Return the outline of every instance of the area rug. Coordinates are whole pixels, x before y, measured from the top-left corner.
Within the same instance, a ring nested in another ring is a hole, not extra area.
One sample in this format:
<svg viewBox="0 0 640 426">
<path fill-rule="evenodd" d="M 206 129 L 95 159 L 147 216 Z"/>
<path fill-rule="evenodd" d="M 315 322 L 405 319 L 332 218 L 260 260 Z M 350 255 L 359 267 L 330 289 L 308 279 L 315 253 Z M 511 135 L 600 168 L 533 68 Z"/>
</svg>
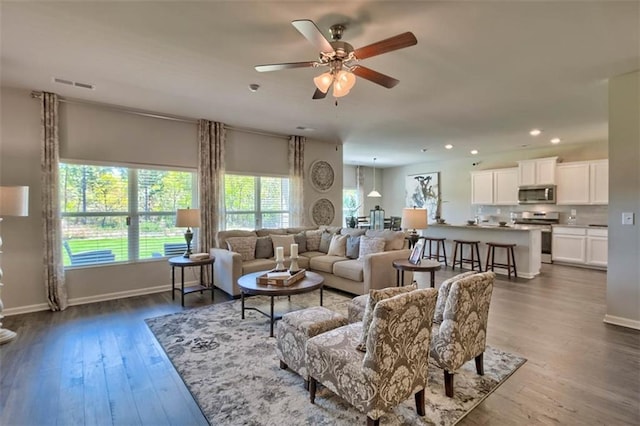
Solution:
<svg viewBox="0 0 640 426">
<path fill-rule="evenodd" d="M 269 337 L 269 320 L 255 311 L 247 311 L 245 320 L 241 320 L 241 303 L 237 300 L 145 320 L 163 348 L 211 425 L 342 425 L 367 424 L 365 415 L 357 411 L 346 402 L 319 385 L 314 406 L 309 402 L 308 393 L 304 390 L 302 378 L 291 371 L 280 369 L 275 349 L 276 339 Z M 473 360 L 467 363 L 454 378 L 455 398 L 447 398 L 444 394 L 442 370 L 433 365 L 429 366 L 429 384 L 426 394 L 426 414 L 423 418 L 416 414 L 413 397 L 380 419 L 383 425 L 454 425 L 492 392 L 527 360 L 521 357 L 489 347 L 484 354 L 485 376 L 477 376 Z M 289 311 L 319 304 L 318 293 L 279 298 L 276 303 L 276 311 Z M 323 306 L 346 315 L 348 297 L 325 290 Z M 247 306 L 259 306 L 268 313 L 269 301 L 268 297 L 259 296 L 246 299 Z"/>
</svg>

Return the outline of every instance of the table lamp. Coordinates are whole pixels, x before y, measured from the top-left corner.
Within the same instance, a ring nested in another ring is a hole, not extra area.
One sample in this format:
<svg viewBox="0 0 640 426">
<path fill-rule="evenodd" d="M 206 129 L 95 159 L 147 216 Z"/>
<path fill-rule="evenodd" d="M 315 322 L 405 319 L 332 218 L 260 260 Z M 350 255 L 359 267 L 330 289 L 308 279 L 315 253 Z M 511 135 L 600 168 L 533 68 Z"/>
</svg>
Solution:
<svg viewBox="0 0 640 426">
<path fill-rule="evenodd" d="M 28 186 L 0 186 L 0 223 L 3 216 L 14 216 L 23 217 L 28 216 Z M 17 334 L 10 330 L 2 328 L 2 318 L 3 304 L 0 295 L 0 344 L 3 344 L 15 338 Z M 0 281 L 2 280 L 3 273 L 0 267 Z M 0 249 L 2 246 L 2 240 L 0 236 Z M 0 291 L 4 284 L 0 283 Z"/>
<path fill-rule="evenodd" d="M 191 230 L 192 227 L 195 228 L 200 226 L 200 209 L 178 209 L 176 215 L 176 227 L 186 227 L 187 229 L 184 235 L 187 247 L 183 257 L 188 258 L 192 254 L 191 247 L 191 242 L 193 238 L 193 234 Z"/>
<path fill-rule="evenodd" d="M 426 209 L 417 208 L 404 208 L 402 214 L 401 227 L 406 230 L 410 230 L 408 237 L 413 246 L 418 240 L 419 236 L 416 230 L 419 229 L 426 229 L 428 226 L 428 214 Z"/>
</svg>

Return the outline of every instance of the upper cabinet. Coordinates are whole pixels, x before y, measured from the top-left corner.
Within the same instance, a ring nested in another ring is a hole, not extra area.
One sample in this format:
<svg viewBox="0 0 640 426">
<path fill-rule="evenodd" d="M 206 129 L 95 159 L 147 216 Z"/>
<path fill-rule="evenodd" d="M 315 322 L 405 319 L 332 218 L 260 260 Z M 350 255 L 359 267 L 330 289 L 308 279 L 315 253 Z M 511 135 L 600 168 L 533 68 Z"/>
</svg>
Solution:
<svg viewBox="0 0 640 426">
<path fill-rule="evenodd" d="M 518 183 L 520 186 L 531 185 L 556 184 L 556 176 L 555 176 L 557 160 L 558 157 L 551 157 L 546 158 L 518 161 Z"/>
<path fill-rule="evenodd" d="M 471 203 L 485 205 L 518 205 L 517 194 L 518 189 L 517 186 L 518 168 L 508 168 L 504 169 L 488 170 L 471 173 Z"/>
<path fill-rule="evenodd" d="M 556 172 L 557 186 L 557 204 L 572 205 L 608 204 L 608 160 L 573 162 L 558 164 Z"/>
</svg>

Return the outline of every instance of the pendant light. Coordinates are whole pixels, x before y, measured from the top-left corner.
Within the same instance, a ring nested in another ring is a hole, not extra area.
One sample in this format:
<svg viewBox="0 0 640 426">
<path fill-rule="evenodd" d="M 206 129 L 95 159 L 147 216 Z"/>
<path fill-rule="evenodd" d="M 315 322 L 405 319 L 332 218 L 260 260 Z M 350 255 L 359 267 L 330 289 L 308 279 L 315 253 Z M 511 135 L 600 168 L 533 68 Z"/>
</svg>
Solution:
<svg viewBox="0 0 640 426">
<path fill-rule="evenodd" d="M 366 196 L 370 197 L 374 197 L 378 198 L 383 196 L 375 189 L 376 175 L 376 170 L 375 163 L 376 159 L 374 156 L 373 160 L 374 164 L 373 165 L 373 188 L 371 192 Z"/>
</svg>

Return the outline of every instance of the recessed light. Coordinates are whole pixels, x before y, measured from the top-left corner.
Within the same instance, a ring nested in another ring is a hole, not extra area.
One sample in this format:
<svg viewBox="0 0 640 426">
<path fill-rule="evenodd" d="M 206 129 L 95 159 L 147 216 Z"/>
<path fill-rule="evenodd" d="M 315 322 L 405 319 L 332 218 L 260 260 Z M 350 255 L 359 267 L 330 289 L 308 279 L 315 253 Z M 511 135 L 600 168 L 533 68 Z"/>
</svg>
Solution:
<svg viewBox="0 0 640 426">
<path fill-rule="evenodd" d="M 561 139 L 556 137 L 557 138 L 553 138 L 549 141 L 553 144 L 557 144 L 561 142 Z"/>
<path fill-rule="evenodd" d="M 296 130 L 307 131 L 313 131 L 316 129 L 304 126 L 298 126 L 297 125 Z"/>
<path fill-rule="evenodd" d="M 255 92 L 259 89 L 260 85 L 255 83 L 249 84 L 249 89 L 251 92 Z"/>
<path fill-rule="evenodd" d="M 423 152 L 423 153 L 428 151 L 428 149 L 427 148 L 423 148 L 422 147 L 421 152 Z"/>
<path fill-rule="evenodd" d="M 448 144 L 444 146 L 446 147 L 445 148 L 449 150 L 453 148 L 453 145 L 452 144 Z"/>
<path fill-rule="evenodd" d="M 476 149 L 470 151 L 470 153 L 474 155 L 478 154 L 478 150 L 474 150 Z"/>
<path fill-rule="evenodd" d="M 541 134 L 543 132 L 539 129 L 533 129 L 528 133 L 532 136 L 537 136 Z"/>
</svg>

